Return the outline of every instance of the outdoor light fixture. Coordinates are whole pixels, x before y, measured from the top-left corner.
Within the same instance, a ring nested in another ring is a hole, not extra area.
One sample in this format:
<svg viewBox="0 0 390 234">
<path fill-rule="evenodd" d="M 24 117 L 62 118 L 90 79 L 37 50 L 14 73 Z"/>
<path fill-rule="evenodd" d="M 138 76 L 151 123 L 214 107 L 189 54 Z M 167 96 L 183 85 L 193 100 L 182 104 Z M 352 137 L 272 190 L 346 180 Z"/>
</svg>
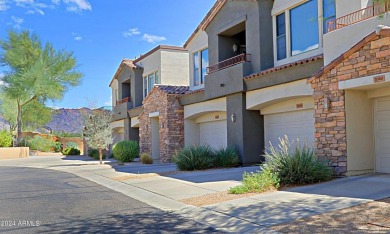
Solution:
<svg viewBox="0 0 390 234">
<path fill-rule="evenodd" d="M 234 112 L 231 116 L 231 120 L 234 124 L 236 121 L 236 115 Z"/>
<path fill-rule="evenodd" d="M 325 99 L 324 97 L 323 103 L 324 109 L 328 111 L 330 110 L 331 104 L 330 99 L 326 97 Z"/>
<path fill-rule="evenodd" d="M 235 44 L 233 44 L 233 51 L 236 52 L 237 52 L 238 48 L 239 47 Z"/>
</svg>

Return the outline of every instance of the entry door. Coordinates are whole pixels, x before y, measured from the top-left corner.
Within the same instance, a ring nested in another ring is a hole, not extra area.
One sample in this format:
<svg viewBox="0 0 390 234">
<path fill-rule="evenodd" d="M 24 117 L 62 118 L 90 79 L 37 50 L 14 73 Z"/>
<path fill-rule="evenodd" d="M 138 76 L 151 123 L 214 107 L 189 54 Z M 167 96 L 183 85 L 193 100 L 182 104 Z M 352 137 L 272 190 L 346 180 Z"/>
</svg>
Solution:
<svg viewBox="0 0 390 234">
<path fill-rule="evenodd" d="M 278 147 L 279 143 L 279 138 L 283 138 L 286 134 L 291 142 L 293 140 L 299 139 L 302 144 L 305 143 L 309 145 L 310 147 L 314 147 L 314 121 L 313 112 L 312 108 L 307 110 L 303 110 L 265 115 L 265 143 L 266 147 L 270 147 L 270 142 L 274 147 Z"/>
<path fill-rule="evenodd" d="M 377 99 L 375 103 L 375 134 L 376 156 L 376 172 L 385 173 L 390 173 L 390 97 L 385 98 Z"/>
</svg>

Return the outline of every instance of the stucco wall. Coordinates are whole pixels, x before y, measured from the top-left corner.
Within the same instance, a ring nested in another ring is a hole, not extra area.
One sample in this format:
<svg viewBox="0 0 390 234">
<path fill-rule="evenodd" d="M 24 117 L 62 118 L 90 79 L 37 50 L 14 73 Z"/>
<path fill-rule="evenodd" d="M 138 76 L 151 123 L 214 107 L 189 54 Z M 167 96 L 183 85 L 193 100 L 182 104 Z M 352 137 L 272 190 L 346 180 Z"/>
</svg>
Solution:
<svg viewBox="0 0 390 234">
<path fill-rule="evenodd" d="M 161 63 L 160 74 L 161 84 L 168 85 L 180 85 L 189 86 L 189 56 L 188 52 L 182 51 L 161 51 Z"/>
<path fill-rule="evenodd" d="M 3 159 L 12 159 L 23 158 L 27 158 L 29 155 L 29 148 L 27 147 L 15 147 L 13 148 L 7 147 L 3 148 L 0 148 L 0 160 Z"/>
<path fill-rule="evenodd" d="M 374 169 L 375 155 L 373 129 L 373 112 L 372 99 L 368 99 L 366 91 L 352 90 L 346 90 L 345 93 L 346 122 L 347 148 L 348 155 L 347 160 L 347 166 L 348 174 L 353 174 L 357 171 L 373 171 Z"/>
</svg>

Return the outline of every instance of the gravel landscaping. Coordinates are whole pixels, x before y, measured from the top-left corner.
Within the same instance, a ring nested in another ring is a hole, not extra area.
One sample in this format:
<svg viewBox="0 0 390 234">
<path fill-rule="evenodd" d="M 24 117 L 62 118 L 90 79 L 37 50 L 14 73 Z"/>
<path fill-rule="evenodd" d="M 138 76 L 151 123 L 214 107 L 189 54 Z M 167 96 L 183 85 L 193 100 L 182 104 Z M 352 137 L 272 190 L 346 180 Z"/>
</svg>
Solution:
<svg viewBox="0 0 390 234">
<path fill-rule="evenodd" d="M 272 229 L 279 232 L 286 233 L 390 233 L 390 198 L 367 203 L 319 215 L 312 216 L 304 219 L 300 219 L 280 225 L 273 226 Z"/>
<path fill-rule="evenodd" d="M 214 204 L 232 200 L 250 196 L 256 195 L 256 193 L 238 194 L 230 194 L 226 191 L 222 192 L 221 192 L 209 194 L 201 196 L 193 197 L 186 199 L 181 200 L 179 201 L 190 205 L 198 206 L 199 207 Z"/>
</svg>

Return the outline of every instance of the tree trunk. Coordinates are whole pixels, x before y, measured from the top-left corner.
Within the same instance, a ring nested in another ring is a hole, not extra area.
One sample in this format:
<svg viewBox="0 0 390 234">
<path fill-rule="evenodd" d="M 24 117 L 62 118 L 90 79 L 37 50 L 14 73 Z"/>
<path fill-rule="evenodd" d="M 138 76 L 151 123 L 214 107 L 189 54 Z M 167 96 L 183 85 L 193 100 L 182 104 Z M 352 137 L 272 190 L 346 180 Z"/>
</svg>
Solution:
<svg viewBox="0 0 390 234">
<path fill-rule="evenodd" d="M 22 137 L 22 107 L 19 103 L 18 105 L 18 109 L 17 122 L 17 143 L 18 145 L 21 141 Z"/>
<path fill-rule="evenodd" d="M 100 148 L 99 147 L 99 152 L 100 164 L 102 164 L 103 152 L 104 151 Z"/>
</svg>

